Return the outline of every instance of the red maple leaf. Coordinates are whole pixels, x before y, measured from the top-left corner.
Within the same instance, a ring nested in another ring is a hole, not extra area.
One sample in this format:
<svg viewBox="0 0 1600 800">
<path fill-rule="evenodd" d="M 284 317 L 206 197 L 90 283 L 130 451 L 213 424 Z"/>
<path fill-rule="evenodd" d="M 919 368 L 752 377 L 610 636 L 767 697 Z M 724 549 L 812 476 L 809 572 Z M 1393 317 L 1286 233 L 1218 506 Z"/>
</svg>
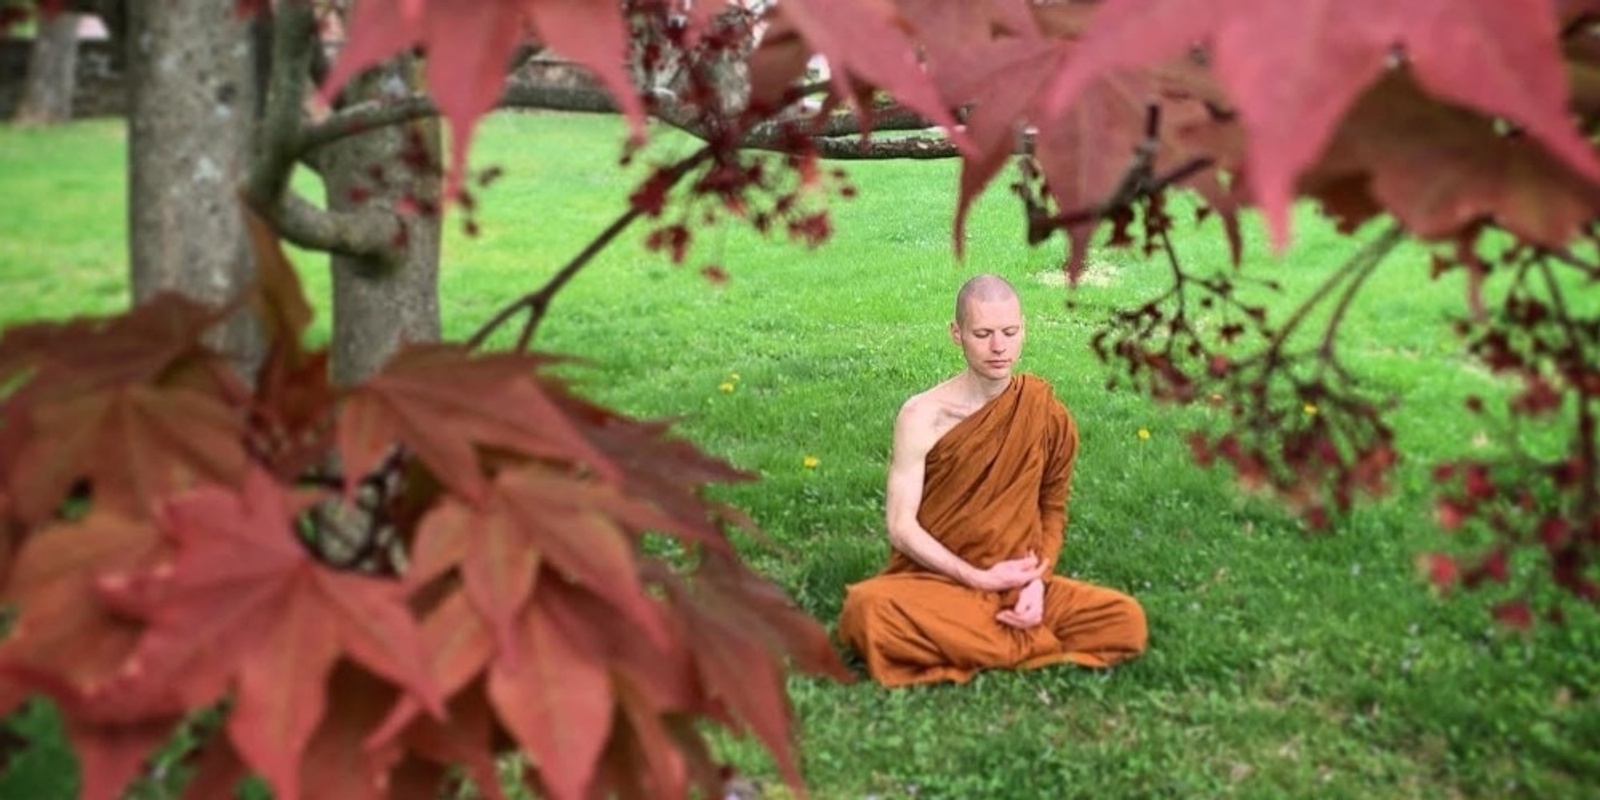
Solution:
<svg viewBox="0 0 1600 800">
<path fill-rule="evenodd" d="M 785 687 L 784 655 L 793 658 L 797 668 L 848 682 L 854 679 L 838 658 L 821 626 L 794 606 L 777 587 L 752 574 L 735 559 L 708 553 L 693 581 L 665 580 L 660 584 L 684 621 L 689 649 L 716 716 L 736 728 L 749 727 L 775 757 L 789 784 L 799 787 L 801 778 L 790 748 L 792 713 Z"/>
<path fill-rule="evenodd" d="M 297 273 L 285 254 L 275 231 L 247 207 L 244 211 L 256 267 L 256 281 L 248 296 L 252 308 L 261 320 L 264 332 L 274 348 L 287 350 L 292 358 L 301 354 L 301 337 L 312 321 L 313 311 L 305 295 Z"/>
<path fill-rule="evenodd" d="M 516 660 L 517 625 L 523 608 L 530 601 L 541 562 L 541 550 L 498 503 L 480 511 L 447 498 L 423 520 L 417 543 L 417 557 L 410 580 L 414 586 L 424 583 L 451 566 L 459 566 L 465 596 L 489 627 L 502 659 Z M 476 626 L 463 626 L 457 633 L 470 635 Z"/>
<path fill-rule="evenodd" d="M 121 724 L 88 724 L 69 714 L 64 723 L 65 733 L 78 757 L 83 782 L 77 800 L 114 800 L 124 797 L 127 786 L 144 768 L 152 752 L 171 740 L 182 719 L 175 715 Z"/>
<path fill-rule="evenodd" d="M 588 625 L 576 630 L 560 624 L 538 607 L 525 609 L 516 631 L 515 649 L 523 655 L 515 661 L 496 659 L 489 672 L 488 691 L 500 720 L 535 764 L 544 793 L 556 800 L 573 800 L 588 796 L 598 760 L 611 729 L 614 702 L 612 683 L 604 655 Z"/>
<path fill-rule="evenodd" d="M 494 762 L 495 746 L 494 722 L 483 679 L 495 648 L 487 626 L 462 592 L 453 592 L 424 619 L 422 636 L 442 693 L 450 697 L 444 721 L 423 715 L 424 707 L 412 696 L 402 695 L 385 719 L 368 738 L 368 746 L 383 747 L 398 741 L 408 751 L 444 764 L 461 764 L 490 800 L 503 800 Z"/>
<path fill-rule="evenodd" d="M 1402 72 L 1388 74 L 1360 98 L 1343 121 L 1320 162 L 1300 178 L 1300 189 L 1324 202 L 1324 207 L 1339 217 L 1342 227 L 1350 230 L 1382 209 L 1389 209 L 1415 236 L 1442 239 L 1469 231 L 1486 219 L 1539 244 L 1558 248 L 1586 227 L 1600 201 L 1600 187 L 1583 179 L 1527 138 L 1503 136 L 1493 119 L 1431 99 Z M 1351 190 L 1361 192 L 1362 199 L 1352 203 Z"/>
<path fill-rule="evenodd" d="M 594 72 L 631 120 L 636 135 L 643 136 L 643 106 L 626 70 L 629 34 L 619 3 L 578 0 L 415 0 L 397 3 L 390 0 L 358 0 L 348 26 L 349 36 L 321 89 L 324 97 L 332 97 L 356 74 L 417 45 L 428 54 L 426 79 L 428 88 L 451 127 L 452 158 L 446 195 L 456 196 L 465 173 L 465 156 L 478 120 L 496 105 L 505 82 L 511 54 L 530 29 L 547 45 Z"/>
<path fill-rule="evenodd" d="M 314 316 L 296 272 L 286 256 L 276 233 L 257 217 L 247 212 L 257 280 L 247 296 L 266 334 L 268 350 L 256 375 L 252 412 L 251 451 L 274 474 L 285 480 L 301 476 L 328 455 L 336 396 L 329 372 L 329 355 L 326 350 L 308 351 L 301 341 Z"/>
<path fill-rule="evenodd" d="M 329 682 L 329 696 L 337 699 L 337 713 L 325 715 L 309 743 L 302 764 L 306 800 L 438 800 L 448 770 L 445 762 L 423 760 L 392 742 L 372 743 L 367 735 L 397 695 L 392 686 L 345 661 L 336 666 Z M 185 800 L 206 800 L 234 796 L 237 785 L 249 772 L 226 736 L 216 736 L 203 745 L 196 774 L 185 789 Z M 485 792 L 493 800 L 503 800 L 491 766 Z M 452 720 L 460 716 L 452 706 Z"/>
<path fill-rule="evenodd" d="M 71 397 L 106 386 L 150 382 L 173 371 L 176 365 L 190 360 L 210 363 L 220 377 L 227 369 L 202 347 L 201 335 L 225 313 L 207 308 L 175 293 L 162 293 L 142 303 L 128 313 L 107 318 L 79 318 L 63 322 L 40 323 L 12 328 L 0 336 L 0 386 L 25 377 L 31 385 L 44 385 L 53 397 Z"/>
<path fill-rule="evenodd" d="M 31 437 L 11 466 L 7 481 L 18 515 L 28 522 L 40 522 L 53 516 L 73 485 L 86 479 L 95 505 L 127 515 L 146 516 L 152 512 L 154 502 L 174 492 L 203 483 L 237 484 L 245 467 L 245 453 L 240 442 L 244 427 L 238 414 L 212 396 L 184 388 L 169 389 L 134 384 L 34 406 L 31 417 Z"/>
<path fill-rule="evenodd" d="M 884 89 L 902 104 L 950 131 L 952 140 L 965 151 L 970 145 L 956 125 L 948 103 L 939 94 L 923 67 L 912 38 L 913 23 L 889 0 L 788 0 L 776 6 L 775 15 L 791 24 L 815 53 L 827 59 L 836 96 L 849 97 L 868 87 Z M 864 135 L 869 131 L 871 107 L 858 107 Z"/>
<path fill-rule="evenodd" d="M 1197 42 L 1207 44 L 1217 77 L 1236 105 L 1248 138 L 1248 177 L 1278 243 L 1288 240 L 1289 210 L 1295 179 L 1314 163 L 1352 102 L 1399 57 L 1424 88 L 1437 97 L 1519 125 L 1563 163 L 1592 181 L 1600 178 L 1600 160 L 1568 117 L 1565 69 L 1560 57 L 1557 17 L 1552 0 L 1307 0 L 1298 3 L 1267 0 L 1109 0 L 1098 8 L 1077 54 L 1056 80 L 1048 100 L 1050 110 L 1064 110 L 1096 78 L 1118 68 L 1161 64 L 1188 53 Z"/>
<path fill-rule="evenodd" d="M 1430 553 L 1418 556 L 1418 566 L 1426 575 L 1429 581 L 1436 587 L 1442 590 L 1447 590 L 1460 581 L 1460 571 L 1459 566 L 1455 559 L 1445 554 L 1439 553 Z"/>
<path fill-rule="evenodd" d="M 972 203 L 1016 151 L 1025 129 L 1032 127 L 1032 146 L 1049 190 L 1061 212 L 1090 214 L 1106 210 L 1106 203 L 1126 201 L 1116 196 L 1137 169 L 1153 175 L 1168 174 L 1203 156 L 1184 136 L 1196 125 L 1217 126 L 1200 97 L 1208 92 L 1197 70 L 1123 71 L 1096 76 L 1065 114 L 1045 114 L 1042 102 L 1053 78 L 1073 59 L 1082 7 L 1058 4 L 1029 10 L 1024 4 L 1003 0 L 988 4 L 914 4 L 928 26 L 927 56 L 940 91 L 950 103 L 969 107 L 965 126 L 973 144 L 974 156 L 964 160 L 954 234 L 958 253 L 964 248 L 964 221 Z M 1237 259 L 1240 239 L 1234 199 L 1208 171 L 1188 176 L 1182 183 L 1198 190 L 1221 216 Z M 1091 216 L 1066 228 L 1071 245 L 1068 272 L 1074 276 L 1081 272 L 1098 218 Z M 1147 143 L 1147 122 L 1152 106 L 1161 109 L 1157 142 Z M 1156 146 L 1151 163 L 1138 165 L 1139 151 Z M 1204 153 L 1211 161 L 1228 160 L 1224 153 Z"/>
<path fill-rule="evenodd" d="M 616 794 L 671 797 L 684 796 L 692 778 L 698 778 L 710 761 L 697 739 L 681 737 L 670 721 L 705 709 L 706 696 L 699 683 L 681 623 L 672 626 L 678 634 L 664 649 L 615 626 L 597 625 L 609 614 L 606 604 L 590 593 L 554 576 L 541 581 L 537 594 L 537 606 L 559 629 L 586 631 L 593 639 L 588 647 L 600 649 L 609 665 L 617 712 L 594 789 L 597 794 L 612 789 Z M 715 782 L 701 780 L 697 782 L 709 793 L 716 788 Z M 669 613 L 667 606 L 657 606 L 663 616 Z"/>
<path fill-rule="evenodd" d="M 392 705 L 398 693 L 391 684 L 348 662 L 342 662 L 335 668 L 328 681 L 327 696 L 336 700 L 337 713 L 325 714 L 311 737 L 300 766 L 306 800 L 390 800 L 391 773 L 402 760 L 402 753 L 397 746 L 372 747 L 367 736 Z M 435 781 L 433 798 L 437 798 L 440 784 Z"/>
<path fill-rule="evenodd" d="M 1465 504 L 1458 499 L 1447 497 L 1441 497 L 1436 500 L 1435 507 L 1435 517 L 1440 527 L 1446 531 L 1453 531 L 1459 529 L 1474 510 L 1470 505 Z"/>
<path fill-rule="evenodd" d="M 235 482 L 243 470 L 242 420 L 219 400 L 245 394 L 228 367 L 200 343 L 201 334 L 219 315 L 175 294 L 163 294 L 118 317 L 22 326 L 0 336 L 0 384 L 11 390 L 0 409 L 0 473 L 15 514 L 26 524 L 51 519 L 72 487 L 85 480 L 96 502 L 125 514 L 148 515 L 151 501 L 164 493 L 206 481 Z"/>
<path fill-rule="evenodd" d="M 0 647 L 0 713 L 31 692 L 42 692 L 54 698 L 65 714 L 67 734 L 83 763 L 84 786 L 80 795 L 87 800 L 109 800 L 120 795 L 125 784 L 137 773 L 146 756 L 170 737 L 177 715 L 160 714 L 122 724 L 105 725 L 94 719 L 92 697 L 114 678 L 136 646 L 141 629 L 137 624 L 111 614 L 96 595 L 97 576 L 144 568 L 159 558 L 165 544 L 151 523 L 134 521 L 97 509 L 81 521 L 50 527 L 27 541 L 5 583 L 3 601 L 19 611 Z"/>
<path fill-rule="evenodd" d="M 258 374 L 249 444 L 251 453 L 273 474 L 284 480 L 300 477 L 323 462 L 331 448 L 337 393 L 330 379 L 329 354 L 322 350 L 297 358 L 279 358 L 276 352 L 269 355 Z"/>
<path fill-rule="evenodd" d="M 185 788 L 183 800 L 207 800 L 234 795 L 239 782 L 246 777 L 249 771 L 226 736 L 215 734 L 199 745 L 198 756 L 192 757 L 194 771 Z"/>
<path fill-rule="evenodd" d="M 1511 600 L 1496 605 L 1492 608 L 1492 613 L 1496 620 L 1514 630 L 1529 630 L 1533 624 L 1533 617 L 1531 608 L 1526 600 Z"/>
<path fill-rule="evenodd" d="M 617 678 L 615 689 L 619 710 L 602 763 L 597 790 L 611 796 L 687 797 L 692 784 L 698 787 L 702 796 L 713 797 L 721 793 L 721 784 L 707 768 L 713 763 L 698 736 L 684 737 L 673 722 L 681 717 L 665 717 L 625 678 Z"/>
<path fill-rule="evenodd" d="M 515 355 L 475 357 L 459 346 L 425 345 L 405 348 L 380 373 L 350 392 L 339 415 L 337 436 L 347 487 L 353 487 L 391 453 L 396 442 L 410 448 L 439 480 L 469 500 L 481 501 L 488 486 L 474 446 L 481 446 L 581 465 L 608 479 L 616 479 L 618 470 L 577 431 L 532 375 L 540 361 Z"/>
<path fill-rule="evenodd" d="M 479 680 L 456 696 L 448 706 L 448 716 L 444 721 L 428 717 L 418 718 L 406 732 L 403 741 L 408 752 L 446 766 L 461 765 L 479 790 L 488 800 L 506 800 L 495 760 L 496 751 L 505 749 L 504 732 L 498 729 L 483 681 Z M 436 794 L 420 796 L 416 800 L 435 800 Z"/>
<path fill-rule="evenodd" d="M 166 544 L 149 522 L 132 520 L 98 508 L 82 520 L 50 527 L 30 538 L 19 552 L 0 599 L 20 611 L 0 647 L 0 673 L 44 689 L 71 707 L 77 699 L 93 693 L 122 665 L 140 631 L 134 622 L 112 615 L 96 595 L 97 577 L 141 569 L 158 561 Z"/>
<path fill-rule="evenodd" d="M 148 621 L 148 628 L 118 682 L 106 686 L 94 700 L 101 713 L 141 716 L 165 709 L 188 710 L 209 706 L 231 690 L 234 701 L 226 729 L 244 761 L 265 778 L 280 799 L 295 800 L 302 790 L 300 761 L 326 707 L 329 675 L 339 657 L 347 657 L 404 688 L 435 713 L 443 714 L 441 699 L 428 668 L 420 637 L 399 583 L 329 570 L 311 557 L 291 521 L 298 510 L 291 496 L 260 470 L 250 472 L 241 495 L 215 486 L 203 488 L 169 504 L 164 521 L 176 546 L 174 561 L 153 571 L 101 586 L 107 597 Z"/>
<path fill-rule="evenodd" d="M 704 499 L 700 490 L 707 484 L 751 481 L 755 476 L 705 453 L 688 441 L 669 436 L 669 421 L 641 421 L 625 417 L 564 391 L 552 391 L 552 396 L 585 437 L 622 471 L 622 489 L 633 499 L 649 502 L 673 519 L 677 533 L 716 549 L 730 549 L 715 521 L 730 519 L 753 529 L 734 509 Z"/>
<path fill-rule="evenodd" d="M 480 512 L 448 500 L 424 521 L 417 546 L 419 579 L 426 582 L 452 562 L 460 564 L 465 592 L 489 624 L 500 649 L 499 661 L 515 663 L 523 656 L 516 643 L 521 640 L 522 617 L 541 566 L 588 587 L 630 620 L 635 633 L 662 644 L 669 636 L 639 582 L 639 572 L 634 554 L 634 539 L 646 530 L 673 531 L 676 523 L 608 486 L 534 466 L 501 472 Z"/>
</svg>

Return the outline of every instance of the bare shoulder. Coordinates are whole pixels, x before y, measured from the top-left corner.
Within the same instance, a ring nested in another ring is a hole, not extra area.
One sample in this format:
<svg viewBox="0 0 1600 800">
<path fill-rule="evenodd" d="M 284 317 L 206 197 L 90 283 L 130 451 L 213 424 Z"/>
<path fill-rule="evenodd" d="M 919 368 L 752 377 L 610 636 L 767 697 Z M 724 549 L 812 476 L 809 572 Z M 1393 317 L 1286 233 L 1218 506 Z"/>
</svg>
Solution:
<svg viewBox="0 0 1600 800">
<path fill-rule="evenodd" d="M 933 415 L 937 410 L 938 401 L 936 394 L 938 386 L 914 395 L 905 400 L 900 409 L 897 419 L 897 425 L 916 422 L 923 418 Z"/>
<path fill-rule="evenodd" d="M 931 389 L 908 398 L 902 405 L 895 421 L 895 438 L 899 440 L 909 435 L 913 435 L 932 430 L 940 412 L 940 405 L 936 396 L 932 396 L 935 391 Z"/>
<path fill-rule="evenodd" d="M 952 396 L 951 381 L 945 381 L 906 400 L 902 406 L 894 428 L 897 447 L 902 447 L 919 454 L 925 453 L 950 429 L 971 413 L 972 409 L 961 407 Z"/>
</svg>

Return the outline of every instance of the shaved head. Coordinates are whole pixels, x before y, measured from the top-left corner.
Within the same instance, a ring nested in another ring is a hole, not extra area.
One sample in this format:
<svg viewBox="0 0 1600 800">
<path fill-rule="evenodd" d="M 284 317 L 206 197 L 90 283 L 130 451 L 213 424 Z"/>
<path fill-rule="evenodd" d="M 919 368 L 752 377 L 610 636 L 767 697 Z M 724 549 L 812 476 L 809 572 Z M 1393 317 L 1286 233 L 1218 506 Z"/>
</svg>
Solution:
<svg viewBox="0 0 1600 800">
<path fill-rule="evenodd" d="M 955 324 L 959 327 L 964 327 L 967 320 L 968 305 L 975 302 L 989 302 L 1009 300 L 1017 298 L 1017 293 L 1010 283 L 1003 278 L 992 274 L 982 274 L 973 277 L 963 284 L 956 297 L 955 308 Z"/>
</svg>

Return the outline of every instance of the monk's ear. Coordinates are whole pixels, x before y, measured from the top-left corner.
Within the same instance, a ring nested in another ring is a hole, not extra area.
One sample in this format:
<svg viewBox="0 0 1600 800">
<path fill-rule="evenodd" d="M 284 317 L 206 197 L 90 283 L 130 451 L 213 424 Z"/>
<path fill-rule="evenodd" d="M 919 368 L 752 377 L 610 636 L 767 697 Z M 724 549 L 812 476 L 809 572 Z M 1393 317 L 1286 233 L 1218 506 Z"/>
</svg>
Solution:
<svg viewBox="0 0 1600 800">
<path fill-rule="evenodd" d="M 960 329 L 957 322 L 952 321 L 949 326 L 951 341 L 958 346 L 961 344 Z"/>
</svg>

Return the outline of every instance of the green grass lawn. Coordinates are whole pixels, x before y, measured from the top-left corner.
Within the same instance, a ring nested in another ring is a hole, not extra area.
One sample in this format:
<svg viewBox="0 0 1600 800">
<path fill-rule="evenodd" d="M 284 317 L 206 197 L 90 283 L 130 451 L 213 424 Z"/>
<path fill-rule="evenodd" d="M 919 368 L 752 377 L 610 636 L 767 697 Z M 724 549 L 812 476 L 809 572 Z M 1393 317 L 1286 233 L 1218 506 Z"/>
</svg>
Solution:
<svg viewBox="0 0 1600 800">
<path fill-rule="evenodd" d="M 985 673 L 968 686 L 886 691 L 870 684 L 792 680 L 806 779 L 817 797 L 1582 797 L 1600 784 L 1600 620 L 1591 610 L 1523 635 L 1496 629 L 1487 616 L 1493 593 L 1439 598 L 1417 574 L 1416 553 L 1462 547 L 1432 526 L 1430 463 L 1502 446 L 1508 433 L 1462 411 L 1464 396 L 1504 390 L 1463 357 L 1445 321 L 1462 308 L 1463 288 L 1453 277 L 1431 282 L 1425 250 L 1409 245 L 1385 263 L 1352 311 L 1343 352 L 1375 389 L 1401 401 L 1394 420 L 1404 453 L 1391 496 L 1339 520 L 1332 535 L 1311 538 L 1277 505 L 1239 494 L 1226 474 L 1194 468 L 1181 435 L 1209 412 L 1172 410 L 1104 387 L 1109 374 L 1086 345 L 1110 309 L 1147 297 L 1164 287 L 1165 267 L 1126 250 L 1095 252 L 1089 282 L 1073 291 L 1060 285 L 1060 244 L 1028 249 L 1017 203 L 999 186 L 974 211 L 964 264 L 953 259 L 950 232 L 957 172 L 954 163 L 851 164 L 860 197 L 834 205 L 835 240 L 815 252 L 727 226 L 703 231 L 685 267 L 645 251 L 637 229 L 598 259 L 557 300 L 537 345 L 586 359 L 573 373 L 586 393 L 636 415 L 678 417 L 682 433 L 762 479 L 720 490 L 767 529 L 773 546 L 743 545 L 748 558 L 831 626 L 847 584 L 875 572 L 887 557 L 881 510 L 891 424 L 901 400 L 960 368 L 959 352 L 944 335 L 955 288 L 974 271 L 1000 272 L 1019 288 L 1030 316 L 1025 368 L 1049 379 L 1077 417 L 1082 437 L 1062 571 L 1132 592 L 1145 603 L 1152 637 L 1147 657 L 1107 673 L 1058 668 L 1028 673 Z M 447 335 L 460 339 L 512 297 L 536 287 L 622 210 L 638 172 L 615 168 L 620 122 L 595 116 L 523 115 L 491 119 L 476 146 L 477 166 L 501 165 L 507 175 L 482 194 L 479 237 L 447 234 L 441 289 Z M 0 324 L 120 309 L 126 303 L 121 123 L 93 121 L 54 131 L 0 129 Z M 1307 209 L 1297 218 L 1295 246 L 1275 256 L 1252 220 L 1245 271 L 1279 278 L 1295 293 L 1316 284 L 1356 249 Z M 1227 270 L 1227 254 L 1215 222 L 1180 229 L 1179 248 L 1192 263 Z M 754 743 L 726 736 L 720 745 L 738 769 L 770 788 L 777 772 Z M 301 272 L 326 309 L 326 261 L 304 255 Z M 652 155 L 686 154 L 693 143 L 662 135 Z M 697 272 L 713 262 L 732 276 L 715 286 Z"/>
</svg>

